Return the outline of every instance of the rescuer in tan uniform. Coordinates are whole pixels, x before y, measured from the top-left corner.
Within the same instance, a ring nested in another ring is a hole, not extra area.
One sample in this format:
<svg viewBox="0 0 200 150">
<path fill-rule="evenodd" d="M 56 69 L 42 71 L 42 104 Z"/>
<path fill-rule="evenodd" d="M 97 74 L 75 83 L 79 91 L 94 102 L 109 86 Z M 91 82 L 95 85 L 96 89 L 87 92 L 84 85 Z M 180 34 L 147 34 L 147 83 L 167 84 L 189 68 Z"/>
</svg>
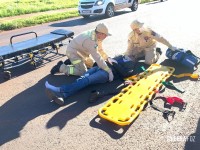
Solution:
<svg viewBox="0 0 200 150">
<path fill-rule="evenodd" d="M 80 76 L 84 74 L 87 70 L 87 67 L 91 68 L 94 62 L 95 61 L 99 67 L 100 68 L 108 72 L 109 76 L 109 81 L 113 81 L 113 74 L 111 70 L 104 61 L 108 59 L 111 63 L 113 59 L 109 58 L 108 58 L 107 54 L 103 51 L 102 46 L 102 42 L 106 37 L 110 35 L 106 26 L 102 23 L 101 23 L 97 25 L 95 30 L 86 31 L 81 34 L 77 36 L 69 43 L 67 47 L 66 54 L 69 59 L 71 63 L 70 65 L 65 65 L 64 63 L 59 66 L 59 72 L 64 73 L 67 75 L 73 75 Z"/>
<path fill-rule="evenodd" d="M 145 57 L 145 63 L 150 65 L 151 64 L 156 63 L 159 58 L 161 54 L 161 51 L 157 51 L 156 48 L 157 41 L 165 45 L 171 49 L 173 50 L 177 49 L 171 45 L 166 39 L 155 32 L 149 28 L 143 26 L 145 25 L 137 20 L 134 20 L 130 25 L 132 30 L 129 35 L 128 38 L 128 46 L 126 51 L 125 54 L 127 56 L 132 60 L 135 61 L 138 59 L 136 58 Z"/>
<path fill-rule="evenodd" d="M 98 48 L 97 49 L 101 56 L 105 61 L 108 60 L 109 57 L 108 56 L 103 49 L 102 42 L 102 40 L 98 40 L 97 42 Z M 94 64 L 95 62 L 91 55 L 88 56 L 90 57 L 85 57 L 84 60 L 84 62 L 87 68 L 91 68 Z"/>
</svg>

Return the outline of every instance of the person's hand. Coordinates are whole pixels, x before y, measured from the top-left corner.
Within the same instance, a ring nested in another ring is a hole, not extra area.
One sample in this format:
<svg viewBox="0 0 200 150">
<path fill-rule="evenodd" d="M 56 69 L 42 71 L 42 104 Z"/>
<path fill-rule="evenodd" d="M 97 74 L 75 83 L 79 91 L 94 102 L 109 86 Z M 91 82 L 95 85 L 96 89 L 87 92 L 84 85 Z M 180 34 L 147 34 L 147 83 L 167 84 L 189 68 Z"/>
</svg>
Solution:
<svg viewBox="0 0 200 150">
<path fill-rule="evenodd" d="M 113 65 L 113 63 L 114 63 L 118 64 L 119 63 L 115 60 L 109 57 L 107 58 L 109 59 L 107 59 L 110 64 Z"/>
<path fill-rule="evenodd" d="M 173 51 L 174 51 L 178 49 L 177 47 L 173 46 L 169 48 Z"/>
<path fill-rule="evenodd" d="M 111 70 L 107 73 L 109 73 L 109 80 L 110 82 L 113 81 L 114 77 L 112 71 Z"/>
<path fill-rule="evenodd" d="M 127 80 L 123 83 L 126 85 L 133 85 L 133 81 L 129 80 Z"/>
<path fill-rule="evenodd" d="M 123 62 L 132 61 L 132 59 L 128 56 L 125 55 L 123 59 L 125 61 Z"/>
</svg>

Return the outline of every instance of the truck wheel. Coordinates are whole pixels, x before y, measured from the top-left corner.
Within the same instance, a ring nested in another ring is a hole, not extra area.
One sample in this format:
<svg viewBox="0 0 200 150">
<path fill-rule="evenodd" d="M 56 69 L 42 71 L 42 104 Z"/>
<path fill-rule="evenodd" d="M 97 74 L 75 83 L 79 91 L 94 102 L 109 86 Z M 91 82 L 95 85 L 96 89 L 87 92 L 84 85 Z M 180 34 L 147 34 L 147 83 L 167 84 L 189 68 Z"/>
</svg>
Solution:
<svg viewBox="0 0 200 150">
<path fill-rule="evenodd" d="M 105 12 L 105 16 L 109 18 L 114 16 L 114 8 L 113 4 L 108 4 L 108 5 Z"/>
<path fill-rule="evenodd" d="M 131 9 L 132 11 L 136 11 L 138 8 L 138 0 L 134 0 L 133 5 L 132 3 Z"/>
<path fill-rule="evenodd" d="M 88 19 L 90 16 L 91 15 L 83 15 L 83 18 Z"/>
</svg>

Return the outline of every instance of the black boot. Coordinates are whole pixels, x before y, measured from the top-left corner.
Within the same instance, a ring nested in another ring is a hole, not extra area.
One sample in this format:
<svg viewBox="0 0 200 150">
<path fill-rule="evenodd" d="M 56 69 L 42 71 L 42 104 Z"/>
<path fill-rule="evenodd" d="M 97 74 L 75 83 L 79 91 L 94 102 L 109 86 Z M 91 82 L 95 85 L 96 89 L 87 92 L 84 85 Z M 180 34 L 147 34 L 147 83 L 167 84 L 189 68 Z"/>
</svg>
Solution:
<svg viewBox="0 0 200 150">
<path fill-rule="evenodd" d="M 161 48 L 157 47 L 156 50 L 156 52 L 160 55 L 162 55 L 162 51 Z"/>
<path fill-rule="evenodd" d="M 100 91 L 95 90 L 91 91 L 91 92 L 88 102 L 90 103 L 94 103 L 95 102 L 100 98 L 104 97 L 105 96 L 118 94 L 120 92 L 118 90 L 103 92 L 105 91 Z"/>
<path fill-rule="evenodd" d="M 51 70 L 50 72 L 52 76 L 53 75 L 57 73 L 59 73 L 60 66 L 63 64 L 63 61 L 59 61 Z"/>
<path fill-rule="evenodd" d="M 59 94 L 55 92 L 51 91 L 51 90 L 46 88 L 45 92 L 46 92 L 47 97 L 52 101 L 53 101 L 59 105 L 61 106 L 64 105 L 64 101 L 63 97 Z"/>
<path fill-rule="evenodd" d="M 93 90 L 95 91 L 91 91 L 90 97 L 88 101 L 89 103 L 93 103 L 97 101 L 101 96 L 102 98 L 102 93 L 99 92 L 99 91 Z"/>
<path fill-rule="evenodd" d="M 64 62 L 65 65 L 71 65 L 71 61 L 68 59 L 67 58 Z"/>
</svg>

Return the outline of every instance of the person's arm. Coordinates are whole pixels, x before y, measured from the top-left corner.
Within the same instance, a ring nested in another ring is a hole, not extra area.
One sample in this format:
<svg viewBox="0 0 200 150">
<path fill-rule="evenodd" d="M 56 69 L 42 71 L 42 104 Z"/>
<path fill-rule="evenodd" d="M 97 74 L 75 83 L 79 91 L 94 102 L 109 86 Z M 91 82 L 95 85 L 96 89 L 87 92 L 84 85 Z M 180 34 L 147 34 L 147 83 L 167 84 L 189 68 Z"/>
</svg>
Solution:
<svg viewBox="0 0 200 150">
<path fill-rule="evenodd" d="M 98 51 L 104 60 L 107 60 L 108 58 L 108 56 L 104 50 L 103 51 L 102 41 L 98 41 Z"/>
<path fill-rule="evenodd" d="M 91 49 L 90 52 L 91 50 L 91 55 L 99 67 L 104 70 L 107 71 L 109 70 L 109 68 L 99 53 L 99 51 L 98 53 L 96 49 Z"/>
<path fill-rule="evenodd" d="M 135 47 L 134 40 L 134 31 L 133 31 L 129 34 L 128 39 L 128 44 L 127 49 L 124 54 L 124 55 L 129 57 L 130 59 L 134 61 L 135 59 L 134 55 L 133 57 L 133 52 Z"/>
<path fill-rule="evenodd" d="M 107 65 L 103 59 L 100 54 L 97 50 L 97 46 L 95 42 L 96 41 L 91 41 L 87 40 L 89 41 L 85 41 L 84 46 L 85 44 L 85 47 L 90 53 L 94 60 L 97 64 L 99 67 L 100 68 L 108 72 L 109 74 L 109 81 L 112 81 L 114 77 L 112 72 L 111 70 Z"/>
<path fill-rule="evenodd" d="M 90 56 L 86 58 L 85 59 L 84 61 L 87 67 L 90 68 L 94 65 L 94 61 Z"/>
<path fill-rule="evenodd" d="M 173 47 L 168 40 L 165 39 L 165 38 L 154 31 L 152 30 L 150 30 L 150 36 L 153 40 L 154 39 L 159 42 L 165 45 L 170 48 L 172 48 Z"/>
</svg>

